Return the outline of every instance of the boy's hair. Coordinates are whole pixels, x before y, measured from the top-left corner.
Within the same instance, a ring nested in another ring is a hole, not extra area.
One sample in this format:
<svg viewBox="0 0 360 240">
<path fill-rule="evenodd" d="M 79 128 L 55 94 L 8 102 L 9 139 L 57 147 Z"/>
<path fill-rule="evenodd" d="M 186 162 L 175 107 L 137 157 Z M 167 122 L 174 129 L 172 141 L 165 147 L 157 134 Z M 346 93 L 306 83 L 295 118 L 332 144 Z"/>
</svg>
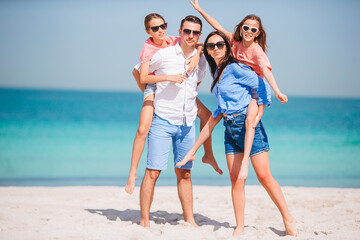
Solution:
<svg viewBox="0 0 360 240">
<path fill-rule="evenodd" d="M 155 13 L 151 13 L 147 15 L 144 20 L 145 29 L 148 30 L 149 30 L 150 26 L 149 27 L 149 23 L 152 19 L 157 18 L 161 19 L 165 22 L 164 18 L 159 14 Z"/>
<path fill-rule="evenodd" d="M 255 39 L 256 42 L 260 45 L 264 52 L 266 52 L 267 45 L 266 40 L 266 33 L 262 25 L 261 18 L 253 14 L 250 15 L 246 16 L 237 26 L 236 24 L 234 35 L 234 40 L 237 41 L 242 41 L 242 36 L 240 36 L 240 30 L 246 20 L 250 19 L 252 20 L 256 20 L 259 24 L 259 28 L 260 34 Z"/>
<path fill-rule="evenodd" d="M 202 29 L 202 22 L 198 17 L 191 15 L 186 16 L 184 19 L 182 19 L 180 27 L 181 30 L 182 28 L 182 27 L 185 21 L 187 21 L 195 23 L 200 24 L 200 32 Z"/>
</svg>

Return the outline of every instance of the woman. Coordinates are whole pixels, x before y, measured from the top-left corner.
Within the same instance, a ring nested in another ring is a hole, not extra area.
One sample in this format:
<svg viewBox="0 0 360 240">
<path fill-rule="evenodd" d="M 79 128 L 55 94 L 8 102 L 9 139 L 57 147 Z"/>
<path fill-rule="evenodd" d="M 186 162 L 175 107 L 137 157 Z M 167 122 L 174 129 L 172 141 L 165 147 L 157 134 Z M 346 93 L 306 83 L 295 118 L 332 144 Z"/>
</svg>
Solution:
<svg viewBox="0 0 360 240">
<path fill-rule="evenodd" d="M 209 64 L 213 78 L 211 89 L 214 93 L 217 99 L 218 107 L 201 132 L 193 147 L 185 157 L 178 165 L 181 166 L 187 162 L 195 160 L 195 156 L 196 152 L 201 145 L 211 134 L 214 128 L 222 118 L 224 118 L 225 134 L 225 150 L 232 188 L 232 198 L 236 221 L 236 227 L 232 236 L 236 237 L 244 231 L 245 179 L 237 178 L 242 166 L 245 131 L 245 123 L 247 108 L 251 100 L 251 89 L 255 89 L 259 95 L 258 105 L 267 104 L 266 88 L 262 79 L 257 76 L 255 72 L 245 65 L 240 64 L 232 55 L 230 45 L 225 35 L 217 30 L 209 34 L 205 42 L 204 54 Z M 278 208 L 282 216 L 287 235 L 296 236 L 296 222 L 289 212 L 284 196 L 279 185 L 272 176 L 270 170 L 268 153 L 269 147 L 268 140 L 261 120 L 255 129 L 254 140 L 250 154 L 253 167 L 258 179 Z"/>
</svg>

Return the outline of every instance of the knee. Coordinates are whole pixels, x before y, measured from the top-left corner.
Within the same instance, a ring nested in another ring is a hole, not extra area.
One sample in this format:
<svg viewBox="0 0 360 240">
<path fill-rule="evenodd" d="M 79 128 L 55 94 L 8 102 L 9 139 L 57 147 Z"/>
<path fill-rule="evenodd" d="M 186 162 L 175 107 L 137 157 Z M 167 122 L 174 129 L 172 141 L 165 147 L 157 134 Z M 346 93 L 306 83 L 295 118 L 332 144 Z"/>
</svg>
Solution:
<svg viewBox="0 0 360 240">
<path fill-rule="evenodd" d="M 258 175 L 257 173 L 257 178 L 259 182 L 263 185 L 266 185 L 272 181 L 273 179 L 272 175 L 269 173 L 259 173 Z"/>
<path fill-rule="evenodd" d="M 190 180 L 191 178 L 191 172 L 188 170 L 182 170 L 184 171 L 180 171 L 180 173 L 178 175 L 178 179 L 181 180 Z"/>
<path fill-rule="evenodd" d="M 247 180 L 243 179 L 239 179 L 238 176 L 238 174 L 230 174 L 230 180 L 233 188 L 237 188 L 246 186 L 245 185 L 245 181 Z"/>
<path fill-rule="evenodd" d="M 136 77 L 140 75 L 139 71 L 135 69 L 133 69 L 132 73 L 134 77 Z"/>
<path fill-rule="evenodd" d="M 137 130 L 137 135 L 140 137 L 144 137 L 145 139 L 149 131 L 149 128 L 143 125 L 140 125 Z"/>
<path fill-rule="evenodd" d="M 156 181 L 158 178 L 160 174 L 160 171 L 154 170 L 149 171 L 149 175 L 148 173 L 150 179 L 153 181 Z"/>
<path fill-rule="evenodd" d="M 255 122 L 255 117 L 247 117 L 245 121 L 245 123 L 246 127 L 252 127 Z"/>
</svg>

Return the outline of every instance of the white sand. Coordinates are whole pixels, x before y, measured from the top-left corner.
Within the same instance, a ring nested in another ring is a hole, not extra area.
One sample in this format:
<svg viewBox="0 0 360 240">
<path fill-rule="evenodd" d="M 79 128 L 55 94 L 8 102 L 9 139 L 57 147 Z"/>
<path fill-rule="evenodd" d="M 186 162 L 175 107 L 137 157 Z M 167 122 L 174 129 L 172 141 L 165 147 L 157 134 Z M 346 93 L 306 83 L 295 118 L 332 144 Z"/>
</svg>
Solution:
<svg viewBox="0 0 360 240">
<path fill-rule="evenodd" d="M 177 196 L 176 187 L 157 187 L 151 211 L 151 229 L 146 229 L 139 226 L 140 217 L 139 208 L 139 188 L 136 188 L 133 195 L 127 195 L 123 188 L 115 187 L 0 187 L 0 240 L 28 239 L 45 240 L 54 239 L 102 239 L 106 240 L 119 239 L 230 239 L 232 234 L 235 222 L 229 187 L 194 186 L 194 207 L 195 219 L 201 227 L 195 228 L 184 223 L 180 203 Z M 360 189 L 308 188 L 282 187 L 291 212 L 297 220 L 299 237 L 295 238 L 288 236 L 284 237 L 285 233 L 280 214 L 263 188 L 259 186 L 247 186 L 246 191 L 245 231 L 238 239 L 360 239 Z"/>
</svg>

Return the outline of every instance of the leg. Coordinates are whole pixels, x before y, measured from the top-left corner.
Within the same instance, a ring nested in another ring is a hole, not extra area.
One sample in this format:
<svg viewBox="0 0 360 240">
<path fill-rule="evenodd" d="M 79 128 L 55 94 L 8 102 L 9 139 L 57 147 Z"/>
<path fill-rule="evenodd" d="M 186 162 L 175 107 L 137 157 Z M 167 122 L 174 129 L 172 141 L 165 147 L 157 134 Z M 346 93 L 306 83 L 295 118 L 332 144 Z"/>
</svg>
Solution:
<svg viewBox="0 0 360 240">
<path fill-rule="evenodd" d="M 196 227 L 198 227 L 194 219 L 193 212 L 193 197 L 192 188 L 191 175 L 191 171 L 186 169 L 175 168 L 175 172 L 177 177 L 177 183 L 178 195 L 182 206 L 184 218 L 185 221 L 191 224 Z"/>
<path fill-rule="evenodd" d="M 246 179 L 242 179 L 238 178 L 238 176 L 242 166 L 241 161 L 243 158 L 243 154 L 230 154 L 225 156 L 226 158 L 232 187 L 231 191 L 234 210 L 236 221 L 236 227 L 233 233 L 233 237 L 239 236 L 244 230 L 244 218 L 245 198 L 245 183 Z"/>
<path fill-rule="evenodd" d="M 134 78 L 136 81 L 139 88 L 143 93 L 145 89 L 146 88 L 146 84 L 144 84 L 140 83 L 140 72 L 138 70 L 134 69 L 133 69 L 132 73 Z"/>
<path fill-rule="evenodd" d="M 278 183 L 272 176 L 270 169 L 268 152 L 266 151 L 251 157 L 252 164 L 254 168 L 256 174 L 259 181 L 266 190 L 273 201 L 279 210 L 282 216 L 286 231 L 286 235 L 296 236 L 296 221 L 289 212 L 284 196 Z"/>
<path fill-rule="evenodd" d="M 212 143 L 211 136 L 203 143 L 204 149 L 204 155 L 202 159 L 202 162 L 211 165 L 214 169 L 217 172 L 221 175 L 223 174 L 222 170 L 219 167 L 217 163 L 213 154 L 212 147 Z M 203 127 L 204 127 L 211 115 L 211 112 L 205 107 L 201 101 L 197 98 L 196 100 L 198 108 L 198 114 L 197 114 L 200 120 L 200 131 L 201 131 Z"/>
<path fill-rule="evenodd" d="M 144 227 L 150 227 L 149 219 L 150 209 L 152 203 L 154 192 L 154 190 L 155 184 L 159 176 L 161 171 L 160 170 L 156 170 L 146 169 L 144 177 L 141 185 L 140 192 L 140 202 L 141 216 L 141 220 L 140 225 Z"/>
<path fill-rule="evenodd" d="M 244 144 L 244 156 L 242 162 L 243 165 L 240 172 L 239 177 L 239 178 L 244 179 L 246 179 L 248 174 L 248 170 L 249 160 L 251 150 L 254 138 L 255 130 L 253 126 L 255 122 L 258 109 L 257 101 L 256 99 L 252 99 L 249 105 L 247 110 L 247 114 L 245 122 L 245 128 L 246 128 Z"/>
<path fill-rule="evenodd" d="M 134 140 L 132 152 L 131 165 L 128 180 L 124 190 L 129 194 L 132 194 L 135 186 L 135 181 L 137 177 L 136 175 L 137 167 L 141 157 L 145 144 L 146 138 L 148 134 L 152 121 L 154 110 L 153 104 L 154 98 L 154 94 L 152 94 L 147 97 L 144 100 L 140 115 L 140 120 L 136 135 Z"/>
</svg>

